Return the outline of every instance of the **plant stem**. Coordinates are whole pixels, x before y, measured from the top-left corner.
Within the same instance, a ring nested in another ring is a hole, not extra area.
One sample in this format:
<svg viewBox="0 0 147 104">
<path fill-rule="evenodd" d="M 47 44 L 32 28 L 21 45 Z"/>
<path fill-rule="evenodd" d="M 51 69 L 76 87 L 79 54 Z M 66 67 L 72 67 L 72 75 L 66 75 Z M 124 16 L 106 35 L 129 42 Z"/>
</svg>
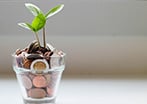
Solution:
<svg viewBox="0 0 147 104">
<path fill-rule="evenodd" d="M 46 44 L 45 33 L 45 27 L 43 27 L 43 38 L 44 48 L 46 48 Z"/>
<path fill-rule="evenodd" d="M 40 49 L 40 43 L 39 38 L 37 32 L 35 32 L 36 38 Z"/>
</svg>

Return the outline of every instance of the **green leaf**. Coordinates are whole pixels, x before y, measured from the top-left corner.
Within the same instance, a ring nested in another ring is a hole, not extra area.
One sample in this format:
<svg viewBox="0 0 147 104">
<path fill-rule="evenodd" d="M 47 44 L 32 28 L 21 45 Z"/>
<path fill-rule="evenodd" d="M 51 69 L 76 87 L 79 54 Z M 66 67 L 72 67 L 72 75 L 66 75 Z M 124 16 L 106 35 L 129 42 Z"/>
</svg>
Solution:
<svg viewBox="0 0 147 104">
<path fill-rule="evenodd" d="M 57 13 L 63 9 L 64 5 L 62 4 L 60 5 L 59 5 L 55 7 L 50 10 L 49 11 L 45 16 L 46 18 L 47 19 Z"/>
<path fill-rule="evenodd" d="M 26 8 L 35 16 L 36 16 L 42 13 L 42 12 L 36 5 L 29 3 L 25 3 Z"/>
<path fill-rule="evenodd" d="M 30 24 L 26 23 L 18 23 L 18 25 L 29 30 L 35 30 L 33 28 Z"/>
<path fill-rule="evenodd" d="M 32 26 L 31 24 L 26 23 L 31 30 L 34 31 L 35 30 Z"/>
<path fill-rule="evenodd" d="M 33 28 L 35 32 L 36 32 L 43 28 L 46 22 L 46 19 L 44 15 L 42 14 L 40 14 L 36 16 L 32 22 L 32 25 L 31 25 Z"/>
</svg>

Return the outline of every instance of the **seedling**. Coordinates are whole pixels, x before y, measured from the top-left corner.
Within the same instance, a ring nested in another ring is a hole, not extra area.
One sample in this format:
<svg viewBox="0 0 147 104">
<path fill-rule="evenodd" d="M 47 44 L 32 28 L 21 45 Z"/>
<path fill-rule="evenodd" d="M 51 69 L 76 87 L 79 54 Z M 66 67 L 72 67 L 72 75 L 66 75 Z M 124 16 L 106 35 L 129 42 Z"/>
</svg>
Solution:
<svg viewBox="0 0 147 104">
<path fill-rule="evenodd" d="M 36 37 L 36 39 L 38 43 L 39 47 L 41 47 L 38 35 L 38 31 L 42 29 L 43 29 L 43 40 L 44 48 L 46 48 L 46 43 L 45 32 L 45 28 L 46 22 L 49 18 L 50 17 L 54 15 L 63 9 L 64 5 L 62 4 L 56 6 L 51 9 L 45 14 L 42 12 L 40 8 L 33 4 L 29 3 L 25 3 L 26 8 L 35 16 L 31 24 L 29 23 L 18 23 L 18 25 L 22 27 L 32 31 L 32 33 L 33 31 Z"/>
</svg>

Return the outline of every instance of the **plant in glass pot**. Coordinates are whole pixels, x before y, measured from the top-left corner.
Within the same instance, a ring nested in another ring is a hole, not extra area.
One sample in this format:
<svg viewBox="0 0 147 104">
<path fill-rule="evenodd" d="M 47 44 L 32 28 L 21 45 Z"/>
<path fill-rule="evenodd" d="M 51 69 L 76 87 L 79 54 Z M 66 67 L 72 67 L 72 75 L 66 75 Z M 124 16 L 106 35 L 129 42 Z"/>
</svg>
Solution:
<svg viewBox="0 0 147 104">
<path fill-rule="evenodd" d="M 25 104 L 38 103 L 36 104 L 54 103 L 56 98 L 58 86 L 61 78 L 62 73 L 65 67 L 64 59 L 65 55 L 65 53 L 61 51 L 56 49 L 52 46 L 51 45 L 46 43 L 45 31 L 45 27 L 46 23 L 49 18 L 50 17 L 62 10 L 64 6 L 63 4 L 57 6 L 51 9 L 45 14 L 35 5 L 30 3 L 26 3 L 25 5 L 28 9 L 34 16 L 34 18 L 31 24 L 29 23 L 18 23 L 18 25 L 22 27 L 32 31 L 35 34 L 36 40 L 31 42 L 26 48 L 22 49 L 17 49 L 15 53 L 14 55 L 13 53 L 13 68 L 16 73 L 17 78 L 21 88 L 22 94 L 23 99 Z M 43 47 L 41 44 L 39 39 L 38 32 L 40 30 L 44 30 L 42 31 L 43 41 Z"/>
</svg>

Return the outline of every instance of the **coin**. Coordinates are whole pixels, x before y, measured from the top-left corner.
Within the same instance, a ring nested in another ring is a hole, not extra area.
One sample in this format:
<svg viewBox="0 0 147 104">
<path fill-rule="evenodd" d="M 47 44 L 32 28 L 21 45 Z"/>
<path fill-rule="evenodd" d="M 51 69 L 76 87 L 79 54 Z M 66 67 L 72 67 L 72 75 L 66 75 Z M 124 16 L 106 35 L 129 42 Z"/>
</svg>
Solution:
<svg viewBox="0 0 147 104">
<path fill-rule="evenodd" d="M 22 76 L 22 82 L 25 88 L 28 89 L 32 88 L 32 83 L 29 77 L 25 76 Z"/>
<path fill-rule="evenodd" d="M 23 65 L 24 68 L 29 69 L 30 69 L 30 68 L 32 61 L 27 59 L 25 59 Z"/>
<path fill-rule="evenodd" d="M 15 53 L 17 56 L 22 53 L 21 49 L 17 49 Z"/>
<path fill-rule="evenodd" d="M 53 96 L 54 90 L 51 88 L 47 87 L 47 90 L 48 96 Z"/>
<path fill-rule="evenodd" d="M 34 70 L 39 70 L 37 71 L 42 70 L 48 69 L 49 66 L 48 65 L 47 61 L 43 59 L 36 59 L 38 60 L 34 60 L 31 65 L 31 69 Z"/>
<path fill-rule="evenodd" d="M 34 89 L 30 89 L 28 92 L 28 96 L 30 96 L 32 98 L 42 98 L 46 96 L 46 93 L 44 89 L 36 88 L 32 88 Z"/>
<path fill-rule="evenodd" d="M 27 59 L 32 60 L 38 59 L 42 59 L 44 58 L 40 56 L 42 55 L 36 54 L 29 54 L 27 57 Z"/>
<path fill-rule="evenodd" d="M 47 85 L 47 81 L 45 77 L 41 75 L 38 75 L 34 77 L 33 80 L 33 85 L 36 87 L 41 88 L 42 87 L 46 87 Z"/>
</svg>

